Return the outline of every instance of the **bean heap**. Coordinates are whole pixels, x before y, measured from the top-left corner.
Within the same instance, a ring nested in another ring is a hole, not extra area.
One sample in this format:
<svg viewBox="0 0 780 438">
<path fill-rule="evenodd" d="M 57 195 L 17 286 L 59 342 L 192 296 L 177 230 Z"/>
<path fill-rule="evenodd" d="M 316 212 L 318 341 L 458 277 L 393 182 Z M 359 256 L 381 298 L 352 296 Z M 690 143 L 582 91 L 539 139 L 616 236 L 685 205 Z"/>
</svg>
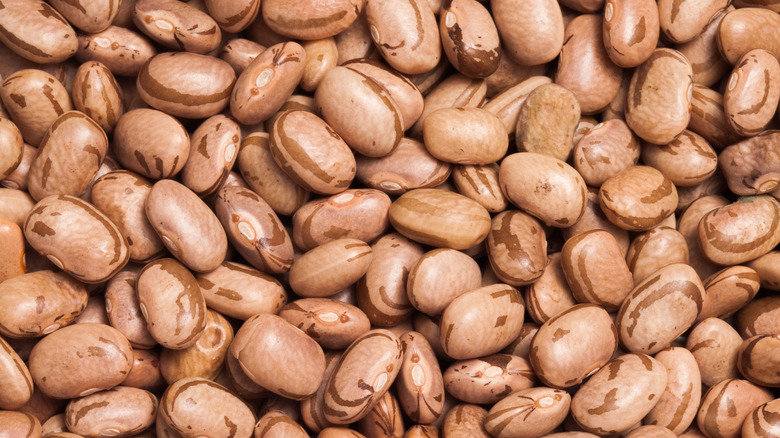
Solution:
<svg viewBox="0 0 780 438">
<path fill-rule="evenodd" d="M 780 437 L 780 129 L 780 7 L 776 0 L 52 0 L 0 0 L 0 438 L 158 437 L 163 438 L 388 438 Z"/>
</svg>

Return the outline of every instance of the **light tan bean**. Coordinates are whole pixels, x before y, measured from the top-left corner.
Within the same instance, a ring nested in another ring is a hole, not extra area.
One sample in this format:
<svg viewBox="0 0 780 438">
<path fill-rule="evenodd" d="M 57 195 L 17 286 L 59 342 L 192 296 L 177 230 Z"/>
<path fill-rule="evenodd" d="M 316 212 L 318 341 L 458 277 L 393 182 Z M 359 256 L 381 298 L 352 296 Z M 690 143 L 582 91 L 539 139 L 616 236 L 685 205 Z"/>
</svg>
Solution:
<svg viewBox="0 0 780 438">
<path fill-rule="evenodd" d="M 142 314 L 136 289 L 136 285 L 138 274 L 135 270 L 126 269 L 113 276 L 106 286 L 104 310 L 110 325 L 123 333 L 134 348 L 148 349 L 156 346 L 157 342 L 151 335 L 146 326 L 146 321 Z"/>
<path fill-rule="evenodd" d="M 768 290 L 780 291 L 780 272 L 778 272 L 778 257 L 780 257 L 780 251 L 770 251 L 770 252 L 748 263 L 748 267 L 756 271 L 761 280 L 760 286 Z"/>
<path fill-rule="evenodd" d="M 403 410 L 414 423 L 429 424 L 437 420 L 441 415 L 444 403 L 444 392 L 445 386 L 441 370 L 433 349 L 422 335 L 413 331 L 408 331 L 400 337 L 403 349 L 403 361 L 397 379 L 397 383 L 399 402 Z"/>
<path fill-rule="evenodd" d="M 103 0 L 91 2 L 83 2 L 78 1 L 74 3 L 63 0 L 56 0 L 51 2 L 52 6 L 58 10 L 72 25 L 87 33 L 95 33 L 105 30 L 112 22 L 118 13 L 120 8 L 119 3 L 109 0 Z"/>
<path fill-rule="evenodd" d="M 703 320 L 694 327 L 689 334 L 685 346 L 692 352 L 700 370 L 702 383 L 708 386 L 712 386 L 726 379 L 739 378 L 739 373 L 737 367 L 738 350 L 742 343 L 742 339 L 734 328 L 724 321 L 717 318 L 711 317 Z"/>
<path fill-rule="evenodd" d="M 230 33 L 237 33 L 248 27 L 257 17 L 260 10 L 260 0 L 246 0 L 231 2 L 221 2 L 217 0 L 206 0 L 205 5 L 209 14 L 217 23 L 223 31 Z"/>
<path fill-rule="evenodd" d="M 9 438 L 41 438 L 41 424 L 39 420 L 31 414 L 16 411 L 4 410 L 0 412 L 0 421 L 4 426 L 4 434 Z"/>
<path fill-rule="evenodd" d="M 506 354 L 495 354 L 475 359 L 456 361 L 448 367 L 443 376 L 447 393 L 466 403 L 485 404 L 492 404 L 498 402 L 509 394 L 532 387 L 536 380 L 535 375 L 528 361 L 520 357 Z"/>
<path fill-rule="evenodd" d="M 698 86 L 710 87 L 717 83 L 729 69 L 729 64 L 720 53 L 717 44 L 718 27 L 723 18 L 726 14 L 734 9 L 733 5 L 719 11 L 712 16 L 702 32 L 691 40 L 685 43 L 676 45 L 676 49 L 682 53 L 691 63 L 694 77 L 694 81 Z"/>
<path fill-rule="evenodd" d="M 124 113 L 123 92 L 110 70 L 103 64 L 97 61 L 87 61 L 79 67 L 73 79 L 72 94 L 74 107 L 96 121 L 107 134 L 111 134 L 118 120 Z"/>
<path fill-rule="evenodd" d="M 669 178 L 654 168 L 647 166 L 633 166 L 623 170 L 603 183 L 599 191 L 599 205 L 610 222 L 624 229 L 632 231 L 644 231 L 655 227 L 672 214 L 677 207 L 678 199 L 676 188 Z"/>
<path fill-rule="evenodd" d="M 497 438 L 529 438 L 543 435 L 553 430 L 564 421 L 571 402 L 571 397 L 567 392 L 553 388 L 537 387 L 518 391 L 497 402 L 490 410 L 485 420 L 485 427 L 491 435 Z"/>
<path fill-rule="evenodd" d="M 612 119 L 596 125 L 582 136 L 575 146 L 573 152 L 573 165 L 588 185 L 597 187 L 619 172 L 637 163 L 640 155 L 640 145 L 635 136 L 622 119 Z"/>
<path fill-rule="evenodd" d="M 165 179 L 154 184 L 146 200 L 146 215 L 165 246 L 172 254 L 189 268 L 197 272 L 208 272 L 219 266 L 225 258 L 227 247 L 227 238 L 225 232 L 216 216 L 197 195 L 180 183 Z"/>
<path fill-rule="evenodd" d="M 343 238 L 326 243 L 307 252 L 293 262 L 289 274 L 290 287 L 300 296 L 310 298 L 320 298 L 330 296 L 351 285 L 365 275 L 373 258 L 373 253 L 370 246 L 364 242 L 356 239 Z"/>
<path fill-rule="evenodd" d="M 77 46 L 76 34 L 74 30 L 61 14 L 44 1 L 36 0 L 32 2 L 24 0 L 3 0 L 3 7 L 4 12 L 0 18 L 0 41 L 20 56 L 30 61 L 42 64 L 62 62 L 69 58 L 76 52 Z"/>
<path fill-rule="evenodd" d="M 425 95 L 423 111 L 417 121 L 408 132 L 409 137 L 420 138 L 422 134 L 423 123 L 429 114 L 438 109 L 450 107 L 479 107 L 485 98 L 487 89 L 486 81 L 482 79 L 477 79 L 469 78 L 459 73 L 451 75 L 439 83 Z"/>
<path fill-rule="evenodd" d="M 116 26 L 111 26 L 99 33 L 78 35 L 78 51 L 75 57 L 82 62 L 91 61 L 97 61 L 103 63 L 114 75 L 129 76 L 134 76 L 138 74 L 145 63 L 158 53 L 153 43 L 142 34 L 134 30 Z M 136 2 L 121 2 L 132 5 Z"/>
<path fill-rule="evenodd" d="M 660 28 L 666 38 L 670 41 L 676 43 L 681 43 L 689 41 L 701 33 L 713 16 L 728 6 L 729 2 L 725 0 L 710 0 L 698 3 L 688 2 L 675 3 L 670 0 L 661 0 L 658 4 Z"/>
<path fill-rule="evenodd" d="M 336 65 L 338 61 L 338 50 L 335 41 L 332 37 L 317 40 L 304 42 L 303 47 L 306 54 L 306 62 L 304 66 L 304 71 L 301 80 L 301 86 L 305 91 L 312 92 L 315 90 L 326 73 Z"/>
<path fill-rule="evenodd" d="M 106 389 L 112 388 L 123 381 L 131 369 L 133 362 L 131 345 L 119 331 L 109 326 L 101 324 L 75 324 L 55 331 L 38 342 L 30 353 L 29 368 L 36 387 L 49 397 L 60 398 L 72 398 L 85 396 Z"/>
<path fill-rule="evenodd" d="M 764 49 L 777 57 L 780 53 L 780 34 L 777 30 L 780 25 L 780 18 L 777 13 L 769 9 L 748 7 L 734 10 L 726 14 L 718 28 L 718 45 L 723 55 L 731 65 L 736 65 L 740 57 L 749 51 L 755 49 Z M 756 35 L 761 35 L 761 38 L 756 38 Z"/>
<path fill-rule="evenodd" d="M 778 330 L 778 323 L 777 316 L 780 309 L 780 299 L 775 296 L 768 296 L 753 300 L 747 304 L 736 314 L 735 327 L 739 333 L 744 338 L 766 334 L 775 334 Z"/>
<path fill-rule="evenodd" d="M 503 44 L 505 52 L 516 62 L 522 65 L 537 65 L 546 63 L 558 56 L 564 41 L 564 25 L 562 13 L 557 1 L 537 0 L 526 2 L 520 2 L 513 0 L 491 0 L 491 7 L 494 20 Z"/>
<path fill-rule="evenodd" d="M 279 411 L 270 411 L 261 417 L 255 425 L 254 434 L 254 438 L 305 438 L 310 437 L 302 426 L 297 423 L 287 415 Z"/>
<path fill-rule="evenodd" d="M 428 152 L 423 143 L 404 136 L 393 151 L 383 157 L 376 158 L 366 157 L 361 155 L 356 157 L 357 166 L 356 177 L 362 183 L 391 195 L 399 195 L 411 189 L 436 187 L 441 184 L 451 175 L 451 165 L 436 159 Z"/>
<path fill-rule="evenodd" d="M 189 4 L 170 0 L 136 0 L 134 7 L 133 16 L 135 25 L 151 39 L 171 49 L 204 54 L 210 52 L 219 46 L 222 36 L 220 28 L 214 20 L 206 13 Z"/>
<path fill-rule="evenodd" d="M 779 426 L 775 415 L 778 411 L 779 400 L 775 399 L 758 407 L 750 413 L 743 424 L 742 431 L 742 436 L 746 438 L 760 438 L 778 433 Z"/>
<path fill-rule="evenodd" d="M 604 14 L 603 29 L 604 43 L 609 57 L 617 65 L 624 68 L 636 67 L 645 62 L 652 54 L 657 45 L 660 33 L 658 6 L 652 0 L 635 0 L 625 1 L 607 0 L 604 6 Z"/>
<path fill-rule="evenodd" d="M 520 110 L 517 121 L 515 141 L 519 152 L 530 152 L 544 154 L 563 161 L 567 160 L 574 146 L 573 137 L 580 119 L 581 111 L 580 106 L 574 93 L 557 84 L 543 84 L 536 88 L 529 94 Z"/>
<path fill-rule="evenodd" d="M 671 347 L 656 354 L 655 358 L 666 368 L 668 377 L 666 388 L 655 406 L 645 418 L 643 423 L 651 425 L 657 425 L 675 433 L 683 433 L 691 424 L 695 418 L 701 397 L 701 376 L 697 362 L 691 352 L 685 348 L 679 347 Z"/>
<path fill-rule="evenodd" d="M 279 282 L 271 276 L 244 265 L 232 262 L 223 262 L 216 270 L 196 275 L 197 280 L 208 306 L 229 317 L 245 320 L 256 314 L 265 313 L 277 313 L 287 300 L 287 293 Z"/>
<path fill-rule="evenodd" d="M 717 169 L 718 159 L 716 152 L 703 137 L 691 131 L 685 130 L 677 138 L 665 145 L 655 145 L 643 142 L 641 155 L 644 163 L 659 170 L 678 187 L 692 186 L 702 182 L 714 174 Z"/>
<path fill-rule="evenodd" d="M 290 3 L 283 0 L 267 0 L 262 3 L 262 16 L 268 27 L 275 32 L 290 38 L 308 40 L 312 40 L 329 37 L 338 34 L 350 26 L 360 13 L 363 6 L 363 0 L 338 0 L 324 5 L 312 0 L 308 0 L 295 3 Z"/>
<path fill-rule="evenodd" d="M 230 64 L 236 73 L 236 75 L 240 75 L 247 66 L 261 53 L 267 48 L 249 39 L 239 38 L 234 38 L 227 42 L 220 52 L 220 58 Z"/>
<path fill-rule="evenodd" d="M 190 139 L 186 130 L 175 118 L 160 111 L 151 109 L 137 109 L 125 113 L 119 120 L 115 128 L 113 139 L 113 148 L 118 160 L 125 168 L 148 178 L 155 179 L 169 178 L 179 173 L 183 167 L 190 152 Z"/>
<path fill-rule="evenodd" d="M 279 316 L 283 318 L 309 335 L 325 349 L 345 349 L 355 340 L 370 329 L 370 322 L 364 312 L 357 307 L 350 304 L 326 298 L 303 298 L 290 303 L 283 307 L 279 312 Z"/>
<path fill-rule="evenodd" d="M 310 337 L 282 318 L 272 314 L 258 314 L 246 320 L 236 334 L 233 342 L 230 347 L 230 353 L 239 363 L 243 371 L 257 384 L 277 394 L 296 400 L 301 400 L 312 396 L 320 385 L 325 369 L 325 357 L 321 347 Z"/>
<path fill-rule="evenodd" d="M 542 324 L 559 313 L 577 304 L 567 283 L 561 264 L 561 252 L 548 255 L 544 273 L 536 281 L 527 287 L 524 296 L 529 316 L 538 323 Z"/>
<path fill-rule="evenodd" d="M 505 155 L 508 148 L 508 138 L 506 130 L 500 120 L 490 112 L 479 108 L 457 108 L 443 108 L 430 113 L 423 124 L 423 136 L 426 147 L 433 156 L 443 161 L 460 164 L 482 165 L 496 162 Z"/>
<path fill-rule="evenodd" d="M 407 291 L 410 303 L 418 310 L 432 316 L 441 314 L 449 303 L 458 296 L 481 286 L 481 273 L 478 265 L 472 258 L 459 251 L 448 249 L 436 249 L 425 254 L 416 262 L 408 274 Z"/>
<path fill-rule="evenodd" d="M 668 227 L 658 226 L 638 236 L 633 240 L 626 256 L 627 263 L 634 279 L 634 283 L 640 282 L 662 267 L 675 263 L 681 263 L 688 264 L 689 260 L 688 246 L 684 236 L 680 232 Z"/>
<path fill-rule="evenodd" d="M 478 405 L 468 404 L 458 404 L 452 408 L 446 416 L 442 428 L 443 436 L 450 438 L 488 438 L 492 436 L 485 430 L 484 423 L 489 412 Z"/>
<path fill-rule="evenodd" d="M 69 431 L 84 436 L 129 436 L 147 429 L 155 421 L 158 404 L 157 398 L 151 393 L 142 389 L 120 386 L 110 390 L 98 392 L 79 399 L 75 399 L 69 402 L 65 411 L 65 421 Z"/>
<path fill-rule="evenodd" d="M 0 338 L 0 378 L 4 383 L 4 389 L 0 397 L 0 409 L 5 410 L 15 410 L 21 407 L 28 402 L 32 395 L 33 391 L 33 381 L 28 367 L 15 351 L 4 339 Z"/>
<path fill-rule="evenodd" d="M 9 176 L 20 165 L 23 156 L 24 144 L 21 133 L 15 124 L 8 119 L 0 117 L 0 141 L 5 146 L 0 153 L 0 181 Z"/>
<path fill-rule="evenodd" d="M 702 309 L 697 319 L 698 322 L 710 317 L 727 318 L 751 301 L 758 291 L 762 280 L 760 275 L 753 269 L 743 266 L 731 266 L 713 274 L 703 282 L 706 292 Z"/>
<path fill-rule="evenodd" d="M 497 27 L 488 10 L 476 0 L 455 0 L 450 2 L 444 2 L 440 11 L 433 11 L 439 13 L 439 28 L 442 44 L 446 57 L 455 68 L 464 75 L 471 77 L 486 77 L 497 71 L 501 55 L 501 49 Z"/>
<path fill-rule="evenodd" d="M 739 438 L 743 423 L 750 413 L 759 406 L 772 400 L 772 395 L 768 390 L 752 384 L 745 380 L 737 379 L 728 379 L 710 388 L 704 396 L 697 417 L 697 423 L 700 430 L 708 436 L 720 436 L 726 438 Z"/>
<path fill-rule="evenodd" d="M 737 367 L 742 375 L 754 384 L 766 387 L 780 387 L 780 376 L 777 375 L 778 361 L 775 353 L 780 345 L 780 335 L 760 335 L 746 339 L 739 348 L 737 359 Z"/>
<path fill-rule="evenodd" d="M 754 49 L 741 56 L 729 78 L 724 97 L 724 109 L 730 127 L 738 134 L 744 136 L 752 136 L 761 132 L 772 119 L 777 109 L 777 103 L 780 99 L 780 82 L 774 79 L 780 76 L 780 64 L 774 54 L 762 49 Z"/>
<path fill-rule="evenodd" d="M 25 255 L 25 241 L 22 228 L 12 220 L 7 218 L 0 212 L 0 241 L 4 250 L 0 255 L 0 283 L 12 278 L 26 273 L 27 269 Z"/>
</svg>

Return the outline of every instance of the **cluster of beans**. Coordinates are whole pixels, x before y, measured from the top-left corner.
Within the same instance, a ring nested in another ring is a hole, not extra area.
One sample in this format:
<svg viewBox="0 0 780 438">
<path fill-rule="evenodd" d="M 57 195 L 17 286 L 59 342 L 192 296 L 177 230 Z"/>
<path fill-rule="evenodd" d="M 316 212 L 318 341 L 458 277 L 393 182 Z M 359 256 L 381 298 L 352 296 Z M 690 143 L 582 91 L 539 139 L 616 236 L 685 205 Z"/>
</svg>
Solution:
<svg viewBox="0 0 780 438">
<path fill-rule="evenodd" d="M 780 438 L 780 434 L 780 179 L 780 62 L 780 7 L 777 0 L 114 0 L 0 0 L 0 437 L 318 438 L 549 438 L 626 437 Z"/>
</svg>

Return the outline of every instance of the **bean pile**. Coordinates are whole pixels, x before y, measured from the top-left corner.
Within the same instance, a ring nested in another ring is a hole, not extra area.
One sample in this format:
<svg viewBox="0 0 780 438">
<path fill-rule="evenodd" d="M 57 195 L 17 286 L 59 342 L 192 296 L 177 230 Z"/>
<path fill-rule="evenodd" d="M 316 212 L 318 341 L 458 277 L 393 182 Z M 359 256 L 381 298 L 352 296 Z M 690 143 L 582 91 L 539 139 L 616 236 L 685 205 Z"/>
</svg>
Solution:
<svg viewBox="0 0 780 438">
<path fill-rule="evenodd" d="M 0 0 L 0 438 L 158 437 L 163 438 L 580 438 L 595 437 L 780 438 L 780 135 L 780 5 L 772 0 Z"/>
</svg>

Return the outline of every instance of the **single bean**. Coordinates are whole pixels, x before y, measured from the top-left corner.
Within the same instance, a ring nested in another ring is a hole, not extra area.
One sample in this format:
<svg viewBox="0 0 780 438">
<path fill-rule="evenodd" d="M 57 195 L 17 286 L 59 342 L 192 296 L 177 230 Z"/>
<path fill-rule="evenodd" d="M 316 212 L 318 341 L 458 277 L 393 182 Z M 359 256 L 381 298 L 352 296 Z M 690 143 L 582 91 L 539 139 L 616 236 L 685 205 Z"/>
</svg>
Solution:
<svg viewBox="0 0 780 438">
<path fill-rule="evenodd" d="M 214 19 L 204 12 L 187 3 L 170 0 L 136 0 L 133 12 L 134 24 L 151 39 L 171 49 L 203 54 L 211 52 L 219 46 L 222 36 L 221 30 Z"/>
<path fill-rule="evenodd" d="M 739 438 L 743 423 L 750 413 L 759 406 L 772 400 L 773 396 L 768 390 L 752 384 L 745 380 L 737 379 L 727 379 L 711 387 L 704 396 L 697 417 L 697 423 L 700 430 L 709 436 L 720 436 L 726 438 Z"/>
<path fill-rule="evenodd" d="M 564 41 L 564 24 L 561 9 L 557 1 L 545 0 L 537 0 L 526 2 L 521 2 L 513 0 L 491 0 L 491 8 L 497 29 L 506 53 L 516 62 L 522 65 L 537 65 L 546 63 L 558 56 Z"/>
<path fill-rule="evenodd" d="M 153 43 L 141 33 L 127 28 L 113 25 L 98 33 L 78 35 L 78 51 L 75 56 L 80 62 L 97 61 L 105 65 L 113 74 L 123 76 L 136 76 L 147 62 L 158 53 Z M 135 2 L 128 1 L 121 4 L 134 5 Z"/>
<path fill-rule="evenodd" d="M 313 40 L 337 35 L 351 25 L 361 12 L 364 2 L 363 0 L 337 0 L 324 5 L 312 0 L 308 0 L 295 3 L 290 3 L 283 0 L 267 0 L 262 3 L 262 17 L 269 28 L 273 31 L 290 38 L 308 40 Z"/>
<path fill-rule="evenodd" d="M 373 259 L 373 253 L 369 245 L 360 240 L 344 238 L 335 240 L 317 247 L 307 252 L 293 262 L 289 272 L 289 280 L 290 286 L 298 295 L 308 298 L 320 298 L 332 295 L 356 282 L 365 275 Z"/>
<path fill-rule="evenodd" d="M 4 78 L 0 91 L 0 98 L 6 110 L 21 133 L 24 141 L 36 147 L 40 144 L 47 131 L 57 118 L 74 108 L 65 86 L 52 75 L 42 70 L 36 69 L 24 69 L 16 72 Z"/>
<path fill-rule="evenodd" d="M 461 73 L 470 77 L 486 77 L 497 71 L 501 55 L 501 49 L 498 32 L 492 16 L 488 10 L 476 0 L 456 0 L 448 2 L 444 2 L 440 11 L 433 11 L 439 13 L 439 30 L 444 53 L 452 65 Z"/>
<path fill-rule="evenodd" d="M 403 350 L 403 361 L 397 379 L 397 385 L 399 401 L 404 412 L 414 423 L 429 424 L 437 420 L 441 415 L 444 403 L 444 395 L 445 385 L 440 367 L 432 347 L 422 335 L 412 330 L 403 334 L 400 338 Z"/>
<path fill-rule="evenodd" d="M 483 404 L 493 404 L 498 402 L 509 394 L 532 387 L 536 380 L 535 375 L 528 361 L 520 357 L 506 354 L 496 354 L 474 359 L 457 361 L 450 365 L 444 373 L 444 384 L 449 394 L 466 403 Z"/>
<path fill-rule="evenodd" d="M 65 421 L 69 431 L 84 436 L 129 436 L 147 429 L 155 421 L 158 404 L 157 398 L 151 393 L 142 389 L 120 386 L 110 390 L 98 392 L 79 399 L 75 399 L 69 402 L 65 411 Z"/>
<path fill-rule="evenodd" d="M 485 427 L 491 435 L 497 438 L 528 438 L 541 436 L 550 432 L 563 422 L 568 412 L 571 401 L 571 397 L 567 392 L 553 388 L 537 387 L 518 391 L 502 399 L 491 408 L 485 420 Z"/>
<path fill-rule="evenodd" d="M 360 155 L 356 157 L 357 167 L 356 178 L 368 186 L 382 191 L 390 195 L 400 195 L 409 190 L 420 188 L 431 188 L 439 185 L 449 178 L 452 168 L 451 164 L 438 160 L 430 154 L 423 143 L 403 136 L 396 148 L 387 155 L 377 158 L 367 157 Z"/>
<path fill-rule="evenodd" d="M 42 64 L 62 62 L 69 58 L 76 52 L 77 46 L 76 34 L 74 30 L 61 14 L 46 2 L 39 0 L 32 1 L 22 0 L 3 0 L 3 7 L 4 12 L 0 18 L 0 41 L 20 56 L 30 61 Z"/>
<path fill-rule="evenodd" d="M 652 0 L 632 0 L 626 1 L 606 0 L 604 7 L 603 34 L 605 46 L 609 57 L 617 65 L 624 68 L 629 68 L 638 66 L 650 58 L 658 42 L 660 33 L 660 21 L 658 6 Z"/>
</svg>

